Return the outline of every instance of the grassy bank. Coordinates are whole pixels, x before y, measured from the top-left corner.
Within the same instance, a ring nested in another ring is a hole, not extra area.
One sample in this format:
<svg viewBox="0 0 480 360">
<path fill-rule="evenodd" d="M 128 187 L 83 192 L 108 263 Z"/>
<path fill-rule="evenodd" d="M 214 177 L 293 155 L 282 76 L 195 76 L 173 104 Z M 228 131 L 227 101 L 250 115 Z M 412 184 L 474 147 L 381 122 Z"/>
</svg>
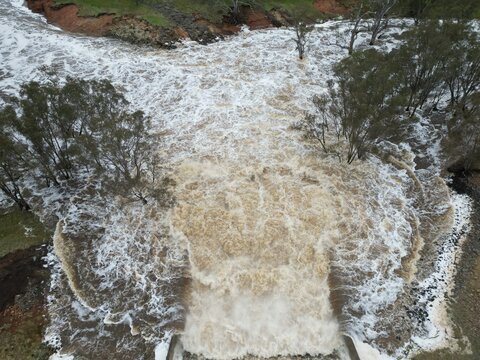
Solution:
<svg viewBox="0 0 480 360">
<path fill-rule="evenodd" d="M 219 23 L 230 11 L 232 4 L 232 0 L 72 0 L 54 0 L 55 4 L 60 5 L 76 3 L 79 7 L 79 16 L 96 16 L 104 14 L 114 14 L 120 16 L 128 15 L 138 17 L 156 26 L 169 27 L 178 25 L 172 13 L 188 15 L 196 15 L 214 22 Z M 315 20 L 325 16 L 315 6 L 313 0 L 245 0 L 240 3 L 265 11 L 276 9 L 284 10 L 291 15 L 295 15 L 311 20 Z M 423 16 L 437 18 L 461 17 L 470 18 L 480 18 L 480 6 L 477 0 L 440 0 L 430 4 L 425 8 Z M 414 16 L 417 10 L 417 4 L 412 1 L 400 2 L 395 12 L 400 16 Z M 332 3 L 349 9 L 356 0 L 338 0 Z"/>
<path fill-rule="evenodd" d="M 79 15 L 84 16 L 96 16 L 104 14 L 114 14 L 119 16 L 128 15 L 136 16 L 145 20 L 154 25 L 166 27 L 176 25 L 168 13 L 167 9 L 190 15 L 194 14 L 207 19 L 213 22 L 220 22 L 224 16 L 229 13 L 232 2 L 228 0 L 219 0 L 215 1 L 207 0 L 199 0 L 195 1 L 189 0 L 147 0 L 143 1 L 129 0 L 55 0 L 55 4 L 60 5 L 74 3 L 79 6 Z M 300 14 L 313 20 L 322 16 L 321 14 L 315 7 L 312 0 L 259 0 L 251 3 L 255 6 L 265 11 L 273 9 L 282 9 L 291 14 Z"/>
<path fill-rule="evenodd" d="M 119 16 L 130 15 L 137 16 L 156 26 L 168 27 L 171 24 L 167 17 L 155 10 L 150 6 L 142 4 L 137 4 L 137 1 L 133 0 L 75 0 L 73 3 L 79 6 L 79 16 L 96 16 L 104 14 L 114 14 Z M 60 5 L 71 4 L 72 0 L 55 0 L 55 4 Z"/>
<path fill-rule="evenodd" d="M 16 207 L 0 210 L 0 286 L 1 290 L 0 295 L 0 359 L 5 360 L 30 359 L 41 360 L 47 360 L 52 350 L 42 343 L 44 327 L 47 321 L 45 306 L 45 293 L 48 286 L 49 270 L 43 267 L 42 257 L 47 250 L 38 246 L 49 241 L 52 235 L 32 213 L 19 211 Z"/>
<path fill-rule="evenodd" d="M 25 249 L 35 245 L 39 245 L 48 241 L 51 236 L 51 234 L 35 216 L 29 212 L 22 212 L 15 207 L 12 208 L 0 210 L 0 258 L 11 252 L 22 249 Z"/>
</svg>

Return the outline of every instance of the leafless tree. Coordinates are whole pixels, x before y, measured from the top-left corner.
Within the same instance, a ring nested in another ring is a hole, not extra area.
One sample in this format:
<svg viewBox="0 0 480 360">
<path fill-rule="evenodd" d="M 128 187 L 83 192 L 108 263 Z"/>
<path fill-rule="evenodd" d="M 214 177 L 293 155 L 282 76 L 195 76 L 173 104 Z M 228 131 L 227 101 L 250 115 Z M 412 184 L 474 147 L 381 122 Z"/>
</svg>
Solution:
<svg viewBox="0 0 480 360">
<path fill-rule="evenodd" d="M 298 51 L 299 59 L 302 61 L 305 55 L 308 38 L 309 33 L 313 30 L 313 26 L 305 24 L 303 21 L 299 20 L 295 22 L 294 28 L 295 34 L 295 38 L 291 39 L 296 43 L 296 50 Z"/>
<path fill-rule="evenodd" d="M 368 8 L 366 5 L 366 0 L 362 0 L 357 3 L 350 13 L 349 20 L 349 27 L 344 31 L 338 30 L 336 36 L 335 42 L 330 44 L 341 48 L 347 50 L 349 55 L 352 55 L 354 51 L 355 43 L 360 33 L 365 32 L 369 30 L 367 25 L 365 19 L 369 14 Z"/>
<path fill-rule="evenodd" d="M 353 18 L 352 19 L 352 24 L 350 30 L 350 37 L 348 45 L 348 54 L 353 55 L 354 45 L 358 36 L 360 32 L 365 32 L 367 29 L 363 24 L 364 17 L 368 14 L 365 10 L 364 1 L 360 1 L 357 7 L 352 13 Z"/>
<path fill-rule="evenodd" d="M 373 24 L 371 26 L 371 33 L 372 31 L 371 39 L 369 43 L 370 45 L 374 45 L 379 35 L 388 27 L 389 21 L 389 13 L 397 3 L 398 0 L 370 0 L 371 7 L 374 12 Z"/>
<path fill-rule="evenodd" d="M 240 9 L 241 1 L 239 0 L 232 0 L 232 13 L 235 18 L 238 18 L 239 13 Z"/>
</svg>

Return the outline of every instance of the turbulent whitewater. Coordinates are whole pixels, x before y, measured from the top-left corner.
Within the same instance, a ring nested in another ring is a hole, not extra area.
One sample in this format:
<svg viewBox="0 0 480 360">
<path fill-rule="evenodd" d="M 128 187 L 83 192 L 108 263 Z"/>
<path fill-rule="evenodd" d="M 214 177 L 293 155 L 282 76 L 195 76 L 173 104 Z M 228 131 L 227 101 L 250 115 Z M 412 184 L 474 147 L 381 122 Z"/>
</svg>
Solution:
<svg viewBox="0 0 480 360">
<path fill-rule="evenodd" d="M 155 345 L 160 358 L 163 343 L 176 333 L 187 352 L 215 359 L 232 359 L 248 355 L 260 357 L 342 354 L 343 334 L 351 336 L 366 352 L 407 356 L 420 346 L 431 347 L 447 344 L 452 335 L 447 323 L 428 305 L 441 302 L 458 242 L 450 240 L 468 227 L 469 199 L 451 194 L 434 166 L 416 171 L 412 145 L 391 146 L 388 159 L 372 158 L 347 166 L 325 155 L 290 127 L 312 108 L 311 97 L 324 91 L 334 64 L 346 54 L 334 44 L 335 28 L 343 24 L 330 21 L 314 30 L 308 59 L 297 61 L 290 29 L 276 29 L 242 33 L 227 40 L 206 46 L 186 42 L 172 52 L 132 46 L 114 40 L 88 38 L 62 32 L 27 10 L 18 0 L 0 0 L 0 90 L 3 95 L 15 94 L 23 82 L 44 79 L 43 66 L 55 68 L 60 75 L 108 79 L 124 91 L 134 107 L 150 115 L 162 140 L 157 146 L 165 169 L 176 184 L 172 189 L 175 205 L 167 209 L 115 201 L 105 206 L 95 206 L 95 190 L 87 188 L 57 212 L 60 219 L 49 260 L 53 270 L 49 309 L 51 320 L 47 337 L 62 353 L 81 359 L 153 359 Z M 434 139 L 435 130 L 424 122 L 415 131 L 420 137 L 410 139 L 413 145 Z M 436 258 L 438 248 L 443 248 L 445 256 Z"/>
</svg>

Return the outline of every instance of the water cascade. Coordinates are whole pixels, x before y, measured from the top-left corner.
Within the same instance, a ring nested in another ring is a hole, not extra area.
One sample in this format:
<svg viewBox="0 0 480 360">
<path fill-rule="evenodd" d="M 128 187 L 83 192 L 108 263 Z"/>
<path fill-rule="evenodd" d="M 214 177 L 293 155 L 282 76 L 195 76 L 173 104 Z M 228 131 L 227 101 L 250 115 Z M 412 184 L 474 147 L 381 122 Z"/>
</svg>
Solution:
<svg viewBox="0 0 480 360">
<path fill-rule="evenodd" d="M 337 351 L 342 357 L 343 335 L 351 336 L 357 347 L 375 353 L 403 354 L 412 339 L 429 339 L 439 328 L 432 313 L 419 326 L 405 313 L 418 299 L 409 290 L 436 284 L 437 300 L 445 287 L 439 280 L 452 263 L 453 258 L 431 259 L 432 266 L 423 266 L 419 253 L 435 254 L 435 245 L 447 243 L 450 235 L 468 225 L 468 200 L 458 195 L 452 196 L 435 168 L 416 171 L 411 148 L 406 146 L 394 148 L 390 162 L 373 157 L 349 166 L 323 154 L 290 126 L 312 108 L 311 97 L 325 90 L 333 65 L 346 54 L 329 40 L 342 23 L 327 22 L 313 32 L 311 53 L 305 61 L 297 61 L 288 28 L 247 32 L 207 47 L 187 42 L 172 52 L 133 46 L 109 39 L 96 39 L 64 33 L 28 11 L 19 0 L 0 0 L 0 89 L 3 94 L 15 94 L 23 82 L 44 79 L 43 66 L 55 68 L 59 74 L 108 79 L 124 90 L 129 101 L 152 117 L 162 141 L 157 149 L 174 184 L 175 206 L 166 208 L 114 201 L 107 206 L 88 188 L 59 211 L 60 221 L 49 260 L 53 270 L 49 308 L 51 320 L 47 336 L 63 354 L 79 358 L 151 359 L 165 357 L 171 337 L 188 353 L 216 359 L 330 354 Z M 447 330 L 446 335 L 424 344 L 435 347 L 450 338 Z M 342 294 L 338 311 L 332 303 L 332 294 Z"/>
</svg>

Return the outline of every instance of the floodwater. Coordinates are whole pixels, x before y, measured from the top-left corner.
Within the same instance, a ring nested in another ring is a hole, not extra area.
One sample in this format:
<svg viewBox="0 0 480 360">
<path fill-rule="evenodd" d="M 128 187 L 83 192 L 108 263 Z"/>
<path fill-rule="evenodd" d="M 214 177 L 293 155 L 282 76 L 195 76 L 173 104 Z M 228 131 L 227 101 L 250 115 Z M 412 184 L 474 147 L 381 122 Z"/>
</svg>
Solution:
<svg viewBox="0 0 480 360">
<path fill-rule="evenodd" d="M 22 82 L 45 79 L 42 67 L 53 67 L 60 75 L 108 79 L 124 91 L 132 106 L 152 117 L 159 137 L 158 149 L 166 172 L 174 181 L 175 206 L 166 209 L 153 203 L 142 207 L 119 199 L 107 203 L 88 188 L 78 194 L 58 214 L 60 218 L 49 263 L 53 270 L 49 309 L 51 321 L 45 338 L 58 348 L 58 356 L 82 359 L 159 359 L 172 335 L 177 333 L 185 351 L 212 359 L 279 356 L 344 354 L 342 335 L 352 336 L 359 350 L 371 357 L 407 356 L 422 346 L 428 348 L 449 345 L 452 337 L 448 322 L 438 309 L 449 278 L 458 243 L 450 240 L 468 227 L 469 199 L 450 192 L 434 166 L 417 172 L 413 161 L 415 154 L 410 146 L 392 147 L 390 160 L 373 157 L 349 166 L 323 154 L 290 126 L 312 109 L 311 97 L 326 90 L 326 82 L 332 75 L 332 65 L 346 55 L 332 40 L 342 23 L 327 22 L 312 33 L 310 54 L 305 61 L 297 61 L 290 29 L 277 29 L 249 32 L 206 46 L 186 42 L 176 50 L 168 51 L 132 46 L 114 40 L 89 38 L 62 32 L 23 7 L 20 0 L 0 0 L 0 89 L 3 94 L 16 94 Z M 427 124 L 417 129 L 419 138 L 431 137 L 434 132 Z"/>
</svg>

